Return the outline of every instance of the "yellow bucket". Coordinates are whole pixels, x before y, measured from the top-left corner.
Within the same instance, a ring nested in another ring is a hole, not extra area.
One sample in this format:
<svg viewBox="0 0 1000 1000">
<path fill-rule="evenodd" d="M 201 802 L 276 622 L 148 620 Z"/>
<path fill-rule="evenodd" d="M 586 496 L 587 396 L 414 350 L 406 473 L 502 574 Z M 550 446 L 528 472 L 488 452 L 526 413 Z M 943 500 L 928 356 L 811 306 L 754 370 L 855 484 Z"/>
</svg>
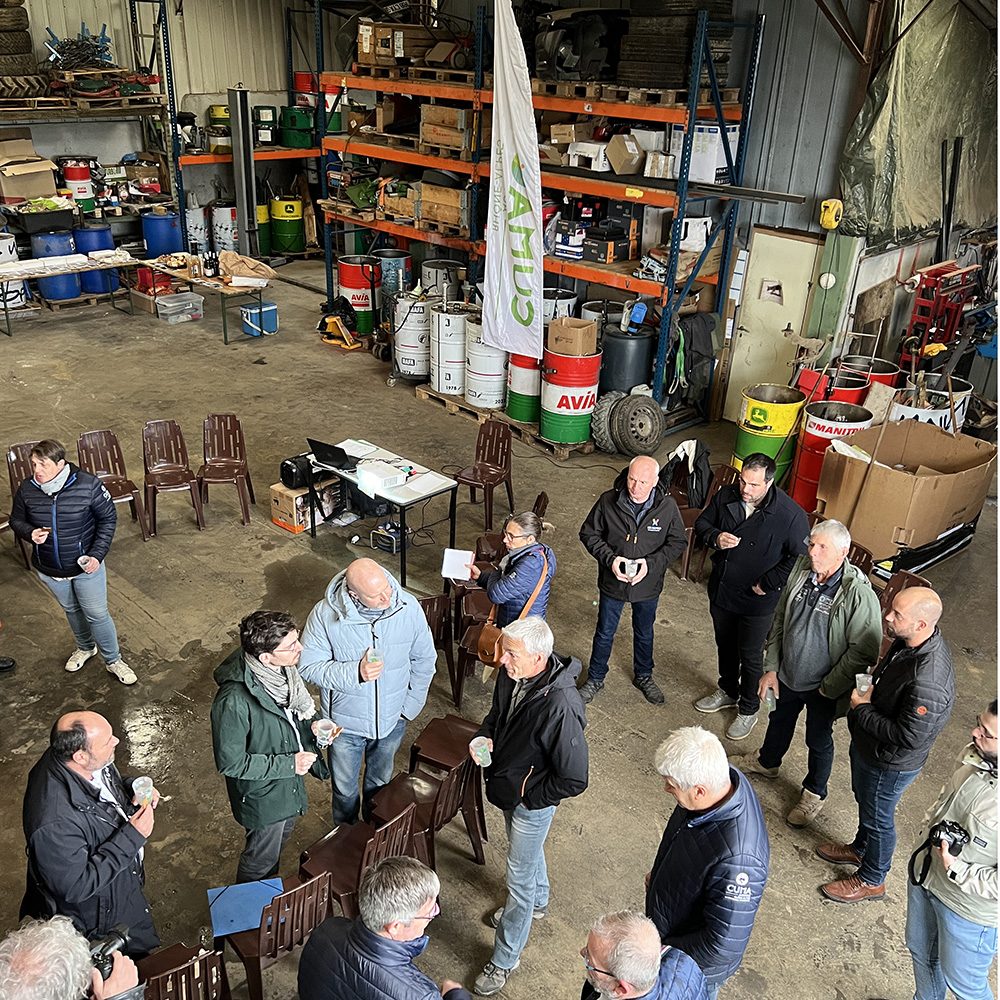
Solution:
<svg viewBox="0 0 1000 1000">
<path fill-rule="evenodd" d="M 794 429 L 798 421 L 800 412 L 807 397 L 801 390 L 784 385 L 763 383 L 747 386 L 742 392 L 742 402 L 738 423 L 740 427 L 762 436 L 779 437 L 784 438 Z"/>
<path fill-rule="evenodd" d="M 303 207 L 301 199 L 296 198 L 292 199 L 280 198 L 271 199 L 270 208 L 270 215 L 272 219 L 301 219 L 303 216 Z"/>
<path fill-rule="evenodd" d="M 256 206 L 256 220 L 258 225 L 270 222 L 270 215 L 268 205 L 264 204 L 260 204 Z"/>
<path fill-rule="evenodd" d="M 224 120 L 228 122 L 231 117 L 229 105 L 219 104 L 214 104 L 209 106 L 208 111 L 208 115 L 209 119 L 217 119 Z"/>
</svg>

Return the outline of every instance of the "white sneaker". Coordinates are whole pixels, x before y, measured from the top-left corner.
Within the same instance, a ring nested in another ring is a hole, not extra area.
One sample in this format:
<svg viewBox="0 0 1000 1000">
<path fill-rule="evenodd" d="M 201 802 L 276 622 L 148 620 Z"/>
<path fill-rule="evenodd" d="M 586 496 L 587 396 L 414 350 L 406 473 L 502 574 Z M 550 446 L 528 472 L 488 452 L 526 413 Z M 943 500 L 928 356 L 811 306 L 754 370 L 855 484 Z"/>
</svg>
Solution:
<svg viewBox="0 0 1000 1000">
<path fill-rule="evenodd" d="M 698 700 L 694 703 L 694 707 L 700 712 L 707 714 L 717 712 L 724 709 L 737 706 L 737 700 L 729 696 L 719 687 L 715 692 Z"/>
<path fill-rule="evenodd" d="M 120 659 L 106 666 L 107 671 L 112 674 L 123 684 L 127 686 L 135 684 L 138 678 L 134 671 L 121 659 Z"/>
<path fill-rule="evenodd" d="M 746 738 L 751 732 L 758 722 L 758 714 L 748 715 L 738 714 L 736 718 L 726 731 L 726 737 L 731 740 L 738 741 Z"/>
<path fill-rule="evenodd" d="M 66 661 L 64 669 L 68 672 L 76 672 L 80 670 L 87 660 L 94 656 L 97 652 L 96 646 L 89 650 L 76 650 Z"/>
</svg>

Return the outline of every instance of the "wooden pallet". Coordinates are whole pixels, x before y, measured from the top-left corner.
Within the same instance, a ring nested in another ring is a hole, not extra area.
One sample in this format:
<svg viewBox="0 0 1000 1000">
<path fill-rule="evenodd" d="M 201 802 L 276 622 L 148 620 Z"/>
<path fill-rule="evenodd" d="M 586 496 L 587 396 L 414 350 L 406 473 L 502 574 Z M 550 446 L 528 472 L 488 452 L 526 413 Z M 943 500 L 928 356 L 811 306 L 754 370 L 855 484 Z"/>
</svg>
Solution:
<svg viewBox="0 0 1000 1000">
<path fill-rule="evenodd" d="M 418 149 L 421 154 L 439 156 L 445 158 L 458 159 L 467 162 L 471 162 L 472 158 L 472 150 L 465 148 L 458 148 L 426 143 L 419 143 Z M 489 153 L 489 146 L 484 152 Z"/>
<path fill-rule="evenodd" d="M 466 71 L 442 67 L 413 66 L 409 68 L 409 79 L 432 82 L 459 84 L 468 87 L 475 87 L 475 73 L 471 71 Z M 493 83 L 493 76 L 489 73 L 483 73 L 483 89 L 492 89 Z"/>
<path fill-rule="evenodd" d="M 397 148 L 410 150 L 415 152 L 419 149 L 420 141 L 418 135 L 406 134 L 373 133 L 370 138 L 379 143 Z"/>
<path fill-rule="evenodd" d="M 68 99 L 59 97 L 38 97 L 36 98 L 0 98 L 0 111 L 8 112 L 67 109 L 71 107 L 71 103 Z"/>
<path fill-rule="evenodd" d="M 532 79 L 532 92 L 539 96 L 560 97 L 570 99 L 591 99 L 596 98 L 600 95 L 601 83 L 586 81 L 556 81 Z"/>
<path fill-rule="evenodd" d="M 383 210 L 379 210 L 380 214 L 376 213 L 376 218 L 381 218 L 389 222 L 393 222 L 398 224 L 415 226 L 416 220 L 414 215 L 400 215 L 389 212 Z"/>
<path fill-rule="evenodd" d="M 459 226 L 430 219 L 422 218 L 416 221 L 416 228 L 421 231 L 436 233 L 441 235 L 459 238 L 468 239 L 470 235 L 469 227 L 464 226 Z"/>
<path fill-rule="evenodd" d="M 584 455 L 593 453 L 595 445 L 592 440 L 577 444 L 569 444 L 548 441 L 540 436 L 538 425 L 517 421 L 509 417 L 502 409 L 486 410 L 471 405 L 463 397 L 441 393 L 425 385 L 421 385 L 414 388 L 416 398 L 442 406 L 447 413 L 462 415 L 481 424 L 492 419 L 508 425 L 514 437 L 539 451 L 551 455 L 556 461 L 567 461 L 573 454 Z"/>
<path fill-rule="evenodd" d="M 89 97 L 73 96 L 72 105 L 80 110 L 158 110 L 167 104 L 167 95 L 152 93 L 123 97 Z"/>
<path fill-rule="evenodd" d="M 58 312 L 64 309 L 70 309 L 82 306 L 95 306 L 101 304 L 110 303 L 111 298 L 126 298 L 129 291 L 125 288 L 120 288 L 112 293 L 86 293 L 70 299 L 52 300 L 39 295 L 40 302 L 52 312 Z"/>
<path fill-rule="evenodd" d="M 125 77 L 131 75 L 136 75 L 134 71 L 118 67 L 109 66 L 102 68 L 80 69 L 73 70 L 53 69 L 51 73 L 51 79 L 68 83 L 78 79 L 88 79 L 108 77 Z"/>
<path fill-rule="evenodd" d="M 683 89 L 633 87 L 615 84 L 603 84 L 600 93 L 601 100 L 616 103 L 629 103 L 645 105 L 674 106 L 687 106 L 689 90 Z M 722 103 L 735 103 L 739 101 L 739 88 L 724 88 L 719 90 Z M 703 88 L 699 94 L 699 103 L 711 103 L 711 88 Z"/>
<path fill-rule="evenodd" d="M 357 62 L 353 64 L 352 71 L 354 76 L 367 76 L 376 79 L 397 80 L 406 77 L 406 68 L 400 67 L 390 67 L 386 66 L 365 64 Z"/>
</svg>

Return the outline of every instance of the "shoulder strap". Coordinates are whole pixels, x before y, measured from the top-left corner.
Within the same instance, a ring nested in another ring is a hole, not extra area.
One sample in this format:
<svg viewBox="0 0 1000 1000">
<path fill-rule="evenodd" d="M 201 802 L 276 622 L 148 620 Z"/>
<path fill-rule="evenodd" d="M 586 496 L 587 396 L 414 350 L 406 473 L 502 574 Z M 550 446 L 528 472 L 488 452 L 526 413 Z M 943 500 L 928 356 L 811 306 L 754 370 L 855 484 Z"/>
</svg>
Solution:
<svg viewBox="0 0 1000 1000">
<path fill-rule="evenodd" d="M 540 578 L 521 613 L 517 618 L 520 619 L 527 617 L 547 577 L 548 568 L 547 557 L 543 551 L 543 565 Z"/>
</svg>

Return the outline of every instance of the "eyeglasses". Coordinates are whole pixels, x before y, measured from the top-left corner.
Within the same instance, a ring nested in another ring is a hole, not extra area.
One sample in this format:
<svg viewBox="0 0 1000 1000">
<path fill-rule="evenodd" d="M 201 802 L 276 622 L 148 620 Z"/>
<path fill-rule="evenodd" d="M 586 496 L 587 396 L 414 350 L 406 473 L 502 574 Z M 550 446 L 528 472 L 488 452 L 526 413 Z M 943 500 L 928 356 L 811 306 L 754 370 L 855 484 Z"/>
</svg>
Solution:
<svg viewBox="0 0 1000 1000">
<path fill-rule="evenodd" d="M 441 910 L 439 900 L 435 900 L 433 908 L 430 914 L 426 915 L 417 915 L 412 919 L 416 920 L 420 920 L 429 922 L 441 913 Z"/>
<path fill-rule="evenodd" d="M 524 533 L 520 534 L 513 534 L 507 531 L 503 531 L 503 538 L 513 541 L 519 539 L 529 537 L 533 537 L 529 534 Z"/>
<path fill-rule="evenodd" d="M 294 652 L 299 639 L 299 633 L 296 631 L 293 633 L 294 637 L 291 641 L 291 645 L 285 646 L 280 646 L 275 648 L 271 653 L 287 653 Z"/>
<path fill-rule="evenodd" d="M 583 960 L 585 969 L 589 972 L 604 975 L 615 979 L 619 978 L 612 973 L 596 967 L 591 964 L 588 953 L 586 948 L 581 950 L 580 954 Z"/>
<path fill-rule="evenodd" d="M 983 723 L 981 716 L 976 716 L 976 729 L 980 731 L 987 739 L 995 740 L 998 738 L 996 734 L 990 732 Z"/>
</svg>

